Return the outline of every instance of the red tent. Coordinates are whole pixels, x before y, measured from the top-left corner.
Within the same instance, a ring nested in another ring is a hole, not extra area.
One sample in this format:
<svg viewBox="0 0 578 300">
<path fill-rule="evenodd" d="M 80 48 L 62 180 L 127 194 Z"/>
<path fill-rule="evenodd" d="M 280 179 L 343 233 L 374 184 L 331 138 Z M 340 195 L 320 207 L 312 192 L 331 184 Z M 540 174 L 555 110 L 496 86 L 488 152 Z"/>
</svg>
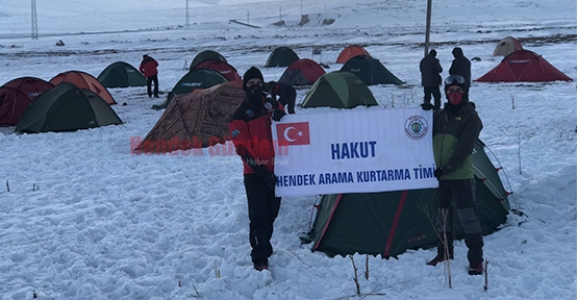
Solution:
<svg viewBox="0 0 578 300">
<path fill-rule="evenodd" d="M 473 81 L 480 82 L 542 82 L 562 80 L 563 81 L 572 81 L 572 79 L 557 69 L 549 63 L 541 56 L 531 51 L 525 50 L 519 50 L 514 52 L 513 52 L 504 58 L 499 65 L 484 75 Z"/>
<path fill-rule="evenodd" d="M 310 59 L 304 58 L 305 59 L 300 59 L 292 63 L 284 72 L 278 81 L 288 83 L 294 86 L 311 85 L 320 77 L 326 73 L 324 69 L 316 62 Z"/>
<path fill-rule="evenodd" d="M 32 77 L 21 77 L 12 80 L 0 87 L 0 126 L 16 126 L 22 115 L 33 99 L 42 93 L 53 88 L 53 85 L 40 78 Z"/>
<path fill-rule="evenodd" d="M 345 63 L 351 58 L 355 56 L 362 55 L 372 56 L 365 50 L 365 49 L 359 46 L 350 46 L 346 48 L 339 54 L 336 63 Z"/>
<path fill-rule="evenodd" d="M 213 70 L 221 74 L 231 82 L 237 81 L 236 82 L 242 83 L 243 81 L 236 69 L 226 62 L 218 60 L 206 60 L 194 66 L 191 70 L 195 70 L 205 68 Z"/>
<path fill-rule="evenodd" d="M 117 103 L 107 89 L 102 84 L 98 79 L 91 75 L 87 73 L 80 71 L 68 71 L 57 75 L 50 80 L 50 83 L 56 86 L 57 85 L 62 82 L 69 82 L 82 89 L 86 89 L 91 91 L 98 95 L 103 99 L 110 105 L 116 104 Z"/>
</svg>

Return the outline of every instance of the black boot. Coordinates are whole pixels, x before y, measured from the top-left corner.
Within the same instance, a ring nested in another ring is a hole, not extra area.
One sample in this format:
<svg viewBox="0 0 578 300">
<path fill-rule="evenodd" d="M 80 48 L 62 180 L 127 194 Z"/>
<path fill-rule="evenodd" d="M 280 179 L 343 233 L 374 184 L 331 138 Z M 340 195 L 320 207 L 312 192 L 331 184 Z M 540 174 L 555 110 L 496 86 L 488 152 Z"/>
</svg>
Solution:
<svg viewBox="0 0 578 300">
<path fill-rule="evenodd" d="M 433 259 L 426 263 L 426 265 L 435 266 L 439 263 L 447 260 L 446 253 L 444 245 L 442 241 L 438 239 L 437 251 L 437 255 Z M 446 238 L 447 240 L 449 259 L 453 260 L 454 256 L 453 241 L 453 233 L 445 233 Z"/>
<path fill-rule="evenodd" d="M 478 262 L 470 261 L 470 264 L 468 270 L 468 274 L 471 275 L 482 275 L 482 274 L 484 270 L 483 265 L 483 260 L 482 262 Z"/>
</svg>

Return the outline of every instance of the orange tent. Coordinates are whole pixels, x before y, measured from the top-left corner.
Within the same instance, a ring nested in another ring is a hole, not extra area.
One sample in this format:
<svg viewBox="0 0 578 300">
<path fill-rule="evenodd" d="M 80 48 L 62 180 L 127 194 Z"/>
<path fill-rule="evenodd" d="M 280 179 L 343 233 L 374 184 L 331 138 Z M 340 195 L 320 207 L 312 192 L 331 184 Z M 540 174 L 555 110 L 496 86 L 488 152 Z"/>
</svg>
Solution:
<svg viewBox="0 0 578 300">
<path fill-rule="evenodd" d="M 102 84 L 98 79 L 91 75 L 87 73 L 80 71 L 67 71 L 59 74 L 52 78 L 49 82 L 55 86 L 62 82 L 68 82 L 73 84 L 79 88 L 89 90 L 100 96 L 103 99 L 110 105 L 116 104 L 117 103 L 107 89 Z"/>
<path fill-rule="evenodd" d="M 363 55 L 371 56 L 365 49 L 359 46 L 357 46 L 353 45 L 346 48 L 340 53 L 337 59 L 336 63 L 345 63 L 351 58 L 355 56 L 362 55 Z"/>
</svg>

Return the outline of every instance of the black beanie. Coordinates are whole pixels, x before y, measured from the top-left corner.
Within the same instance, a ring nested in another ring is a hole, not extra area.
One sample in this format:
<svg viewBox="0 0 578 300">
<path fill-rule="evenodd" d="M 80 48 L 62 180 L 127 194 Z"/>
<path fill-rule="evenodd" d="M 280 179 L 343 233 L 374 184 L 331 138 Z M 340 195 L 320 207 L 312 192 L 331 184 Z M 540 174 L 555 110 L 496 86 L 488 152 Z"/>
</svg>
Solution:
<svg viewBox="0 0 578 300">
<path fill-rule="evenodd" d="M 261 80 L 262 82 L 264 81 L 263 76 L 260 70 L 257 68 L 253 66 L 246 71 L 243 76 L 243 89 L 246 89 L 246 85 L 249 80 L 252 79 L 257 78 Z"/>
<path fill-rule="evenodd" d="M 436 57 L 437 53 L 437 51 L 435 50 L 430 50 L 429 55 L 434 56 L 432 57 Z"/>
</svg>

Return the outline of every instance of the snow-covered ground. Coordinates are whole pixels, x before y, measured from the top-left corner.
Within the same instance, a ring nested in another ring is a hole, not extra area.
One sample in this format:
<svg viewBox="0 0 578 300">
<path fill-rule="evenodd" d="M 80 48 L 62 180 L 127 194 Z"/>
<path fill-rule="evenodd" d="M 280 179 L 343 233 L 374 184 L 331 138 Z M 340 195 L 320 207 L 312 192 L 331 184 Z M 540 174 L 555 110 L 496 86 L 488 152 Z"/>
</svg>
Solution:
<svg viewBox="0 0 578 300">
<path fill-rule="evenodd" d="M 248 220 L 241 161 L 237 157 L 168 155 L 139 156 L 129 154 L 131 137 L 144 137 L 163 112 L 149 109 L 156 102 L 146 97 L 145 88 L 110 89 L 119 104 L 112 107 L 126 124 L 69 133 L 13 134 L 13 128 L 0 128 L 0 271 L 0 299 L 54 299 L 356 299 L 350 258 L 330 258 L 301 244 L 299 237 L 308 230 L 312 206 L 319 200 L 315 197 L 285 198 L 275 225 L 270 271 L 256 272 L 249 259 Z M 370 257 L 370 277 L 359 281 L 362 294 L 375 294 L 364 299 L 576 299 L 576 131 L 576 8 L 576 1 L 433 0 L 431 41 L 447 74 L 455 45 L 463 48 L 466 56 L 482 58 L 472 62 L 472 78 L 480 77 L 501 61 L 491 55 L 498 41 L 509 34 L 521 40 L 524 47 L 539 54 L 575 81 L 546 83 L 473 84 L 471 95 L 485 127 L 480 135 L 504 168 L 513 191 L 509 203 L 528 217 L 510 215 L 503 229 L 485 238 L 485 256 L 489 261 L 489 290 L 483 291 L 483 278 L 467 276 L 465 243 L 456 241 L 456 258 L 452 263 L 452 290 L 447 287 L 444 267 L 427 267 L 424 262 L 435 255 L 435 250 L 409 251 L 392 260 Z M 335 58 L 347 44 L 361 44 L 407 85 L 402 87 L 387 85 L 369 87 L 383 107 L 418 106 L 423 95 L 418 64 L 423 55 L 426 1 L 407 0 L 381 1 L 376 0 L 288 1 L 212 0 L 190 1 L 190 28 L 185 28 L 185 0 L 132 0 L 114 1 L 46 0 L 37 2 L 39 40 L 30 39 L 30 2 L 18 0 L 0 0 L 0 84 L 20 76 L 34 76 L 48 80 L 63 71 L 80 70 L 96 76 L 112 62 L 122 60 L 137 67 L 144 52 L 159 60 L 160 89 L 166 94 L 181 77 L 197 52 L 207 49 L 219 50 L 241 75 L 251 66 L 263 67 L 272 49 L 285 44 L 302 56 L 329 63 L 329 71 L 340 69 Z M 266 80 L 278 80 L 284 68 L 262 69 Z M 299 28 L 301 5 L 312 21 Z M 248 22 L 261 28 L 251 28 L 228 22 L 232 19 Z M 320 26 L 320 19 L 335 18 L 333 25 Z M 354 256 L 358 266 L 364 266 L 365 256 Z M 310 55 L 315 47 L 323 49 L 322 55 Z M 303 100 L 306 90 L 298 90 L 298 101 Z M 270 25 L 284 19 L 286 27 Z M 59 39 L 66 45 L 54 46 Z"/>
</svg>

